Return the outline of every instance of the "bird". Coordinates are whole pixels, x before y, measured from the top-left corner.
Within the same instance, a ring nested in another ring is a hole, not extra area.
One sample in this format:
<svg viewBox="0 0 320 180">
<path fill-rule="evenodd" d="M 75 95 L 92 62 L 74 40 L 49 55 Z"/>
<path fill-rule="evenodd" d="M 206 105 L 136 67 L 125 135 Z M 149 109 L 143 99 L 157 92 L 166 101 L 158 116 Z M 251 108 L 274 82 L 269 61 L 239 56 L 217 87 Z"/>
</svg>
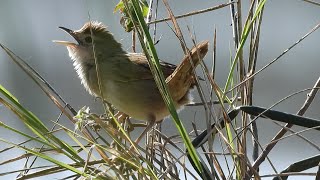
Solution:
<svg viewBox="0 0 320 180">
<path fill-rule="evenodd" d="M 112 104 L 116 109 L 126 114 L 135 119 L 150 122 L 160 122 L 170 114 L 159 91 L 150 69 L 147 58 L 144 53 L 135 53 L 127 52 L 122 48 L 122 44 L 117 41 L 105 25 L 100 22 L 94 21 L 88 21 L 78 30 L 72 30 L 65 27 L 58 27 L 66 32 L 74 38 L 76 42 L 55 40 L 54 42 L 66 46 L 74 67 L 85 89 L 92 95 L 96 97 L 100 97 L 107 102 Z M 208 51 L 208 41 L 204 41 L 199 43 L 190 50 L 188 54 L 183 57 L 181 62 L 177 66 L 164 61 L 160 61 L 161 68 L 165 78 L 176 109 L 181 109 L 187 104 L 192 101 L 191 89 L 196 85 L 194 69 L 201 61 Z M 97 73 L 97 65 L 99 69 L 100 87 L 99 87 Z"/>
</svg>

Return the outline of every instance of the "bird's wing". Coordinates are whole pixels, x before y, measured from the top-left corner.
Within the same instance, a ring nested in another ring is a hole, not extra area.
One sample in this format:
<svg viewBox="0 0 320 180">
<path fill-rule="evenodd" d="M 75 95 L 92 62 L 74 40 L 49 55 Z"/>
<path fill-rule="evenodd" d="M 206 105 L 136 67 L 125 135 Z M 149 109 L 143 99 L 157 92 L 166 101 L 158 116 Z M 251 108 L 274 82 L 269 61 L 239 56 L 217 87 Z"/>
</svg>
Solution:
<svg viewBox="0 0 320 180">
<path fill-rule="evenodd" d="M 128 56 L 130 60 L 134 65 L 139 66 L 136 68 L 138 68 L 144 73 L 141 73 L 142 78 L 153 78 L 149 65 L 147 59 L 145 55 L 140 53 L 129 53 Z M 163 73 L 165 77 L 166 78 L 173 73 L 176 68 L 176 65 L 162 61 L 160 61 L 160 63 Z"/>
<path fill-rule="evenodd" d="M 191 86 L 195 85 L 193 69 L 198 65 L 206 54 L 208 50 L 208 41 L 205 41 L 198 44 L 189 51 L 189 54 L 184 57 L 181 62 L 178 66 L 168 63 L 161 61 L 160 63 L 170 91 L 172 96 L 175 101 L 183 100 L 185 96 L 189 90 Z M 152 80 L 153 78 L 146 56 L 144 54 L 136 53 L 126 53 L 128 54 L 118 55 L 113 58 L 114 63 L 111 63 L 112 67 L 107 68 L 110 70 L 110 75 L 114 74 L 112 79 L 124 82 L 130 82 L 146 80 Z M 110 66 L 110 62 L 106 65 Z M 121 69 L 121 72 L 118 70 Z"/>
</svg>

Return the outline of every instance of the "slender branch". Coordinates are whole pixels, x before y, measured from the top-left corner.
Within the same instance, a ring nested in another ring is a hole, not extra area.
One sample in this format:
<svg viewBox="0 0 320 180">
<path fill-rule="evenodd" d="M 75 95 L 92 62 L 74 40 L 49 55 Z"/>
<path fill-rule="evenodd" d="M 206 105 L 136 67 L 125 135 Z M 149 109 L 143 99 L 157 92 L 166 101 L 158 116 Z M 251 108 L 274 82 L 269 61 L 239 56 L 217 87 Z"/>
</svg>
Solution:
<svg viewBox="0 0 320 180">
<path fill-rule="evenodd" d="M 182 18 L 195 15 L 211 11 L 219 9 L 230 5 L 237 2 L 236 0 L 235 2 L 225 3 L 226 4 L 221 4 L 217 6 L 212 7 L 205 9 L 197 11 L 192 11 L 192 12 L 181 15 L 175 16 L 176 19 Z M 171 18 L 169 17 L 167 18 L 162 19 L 158 20 L 155 20 L 148 23 L 148 24 L 152 24 L 156 23 L 163 22 L 171 20 Z"/>
<path fill-rule="evenodd" d="M 297 114 L 302 116 L 310 105 L 314 98 L 318 90 L 318 88 L 316 88 L 320 86 L 320 76 L 314 86 L 314 88 L 308 95 L 303 105 L 300 109 Z M 254 163 L 253 166 L 254 169 L 257 169 L 264 160 L 265 158 L 273 148 L 276 144 L 277 143 L 270 143 L 265 149 L 263 152 Z M 292 124 L 287 124 L 286 123 L 285 128 L 281 129 L 277 134 L 271 141 L 271 142 L 275 141 L 283 136 L 287 132 L 286 128 L 291 128 L 292 126 Z M 248 172 L 248 174 L 251 174 L 251 172 Z"/>
<path fill-rule="evenodd" d="M 240 87 L 238 86 L 243 86 L 247 81 L 255 76 L 259 73 L 264 70 L 272 64 L 278 60 L 283 56 L 289 51 L 302 41 L 311 34 L 319 28 L 320 28 L 320 23 L 319 23 L 306 34 L 303 37 L 298 40 L 292 45 L 284 51 L 277 57 L 274 59 L 269 63 L 263 67 L 259 70 L 254 73 L 248 77 L 243 81 L 237 85 L 232 88 L 227 92 L 226 93 L 232 92 L 234 89 Z"/>
</svg>

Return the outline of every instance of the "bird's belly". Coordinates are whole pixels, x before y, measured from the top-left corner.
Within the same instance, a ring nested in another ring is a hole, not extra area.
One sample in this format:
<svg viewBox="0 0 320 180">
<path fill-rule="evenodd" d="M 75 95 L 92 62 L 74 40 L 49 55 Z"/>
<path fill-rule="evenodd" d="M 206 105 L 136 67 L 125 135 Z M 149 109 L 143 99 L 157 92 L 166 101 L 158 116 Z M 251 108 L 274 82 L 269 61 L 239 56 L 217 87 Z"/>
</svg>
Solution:
<svg viewBox="0 0 320 180">
<path fill-rule="evenodd" d="M 159 92 L 154 81 L 152 80 L 140 80 L 138 81 L 124 82 L 120 82 L 110 81 L 106 84 L 105 89 L 106 94 L 105 99 L 110 103 L 114 105 L 118 110 L 127 114 L 133 118 L 139 120 L 152 121 L 150 120 L 160 121 L 164 118 L 169 115 L 169 113 Z"/>
<path fill-rule="evenodd" d="M 112 81 L 110 77 L 103 77 L 103 82 L 102 86 L 103 92 L 103 99 L 115 106 L 118 110 L 127 114 L 133 118 L 139 120 L 150 121 L 154 120 L 158 122 L 162 120 L 170 114 L 153 79 L 145 80 L 139 80 L 126 82 L 116 81 Z M 91 71 L 82 81 L 85 87 L 89 92 L 91 94 L 95 96 L 101 96 L 100 90 L 96 76 L 95 71 Z M 182 100 L 176 100 L 175 104 L 176 110 L 180 108 L 191 100 L 188 92 Z"/>
</svg>

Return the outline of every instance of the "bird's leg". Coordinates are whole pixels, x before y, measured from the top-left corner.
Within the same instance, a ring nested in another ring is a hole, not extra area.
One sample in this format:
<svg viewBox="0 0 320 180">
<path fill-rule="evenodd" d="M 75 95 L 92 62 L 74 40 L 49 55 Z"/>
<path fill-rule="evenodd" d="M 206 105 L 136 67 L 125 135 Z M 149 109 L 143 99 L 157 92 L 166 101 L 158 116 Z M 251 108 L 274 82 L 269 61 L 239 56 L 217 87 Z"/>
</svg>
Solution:
<svg viewBox="0 0 320 180">
<path fill-rule="evenodd" d="M 146 135 L 146 134 L 153 126 L 155 124 L 155 120 L 151 120 L 153 121 L 149 121 L 146 128 L 145 129 L 135 141 L 134 140 L 134 145 L 136 145 L 140 142 L 144 135 Z M 130 150 L 134 149 L 133 148 L 133 145 L 131 145 Z"/>
<path fill-rule="evenodd" d="M 124 113 L 119 111 L 119 112 L 116 113 L 115 116 L 117 120 L 121 123 L 123 123 L 129 116 L 128 115 Z"/>
<path fill-rule="evenodd" d="M 146 135 L 147 132 L 152 128 L 155 123 L 155 120 L 148 122 L 147 126 L 143 132 L 141 134 L 135 141 L 136 145 L 137 144 L 140 142 L 144 135 Z"/>
<path fill-rule="evenodd" d="M 133 131 L 135 127 L 144 127 L 148 126 L 144 123 L 132 123 L 128 115 L 124 113 L 119 111 L 119 113 L 118 111 L 115 115 L 116 119 L 120 122 L 118 123 L 125 123 L 123 122 L 127 123 L 127 130 L 128 132 L 132 132 Z"/>
<path fill-rule="evenodd" d="M 147 135 L 146 142 L 147 149 L 146 147 L 146 149 L 148 153 L 146 153 L 146 157 L 152 164 L 153 162 L 156 157 L 156 153 L 155 153 L 156 151 L 153 145 L 156 143 L 154 142 L 160 142 L 161 137 L 158 134 L 158 132 L 153 130 L 154 131 L 149 131 Z M 161 132 L 160 127 L 161 129 L 161 125 L 162 119 L 159 124 L 158 122 L 155 127 L 155 129 L 156 129 L 160 130 Z"/>
</svg>

